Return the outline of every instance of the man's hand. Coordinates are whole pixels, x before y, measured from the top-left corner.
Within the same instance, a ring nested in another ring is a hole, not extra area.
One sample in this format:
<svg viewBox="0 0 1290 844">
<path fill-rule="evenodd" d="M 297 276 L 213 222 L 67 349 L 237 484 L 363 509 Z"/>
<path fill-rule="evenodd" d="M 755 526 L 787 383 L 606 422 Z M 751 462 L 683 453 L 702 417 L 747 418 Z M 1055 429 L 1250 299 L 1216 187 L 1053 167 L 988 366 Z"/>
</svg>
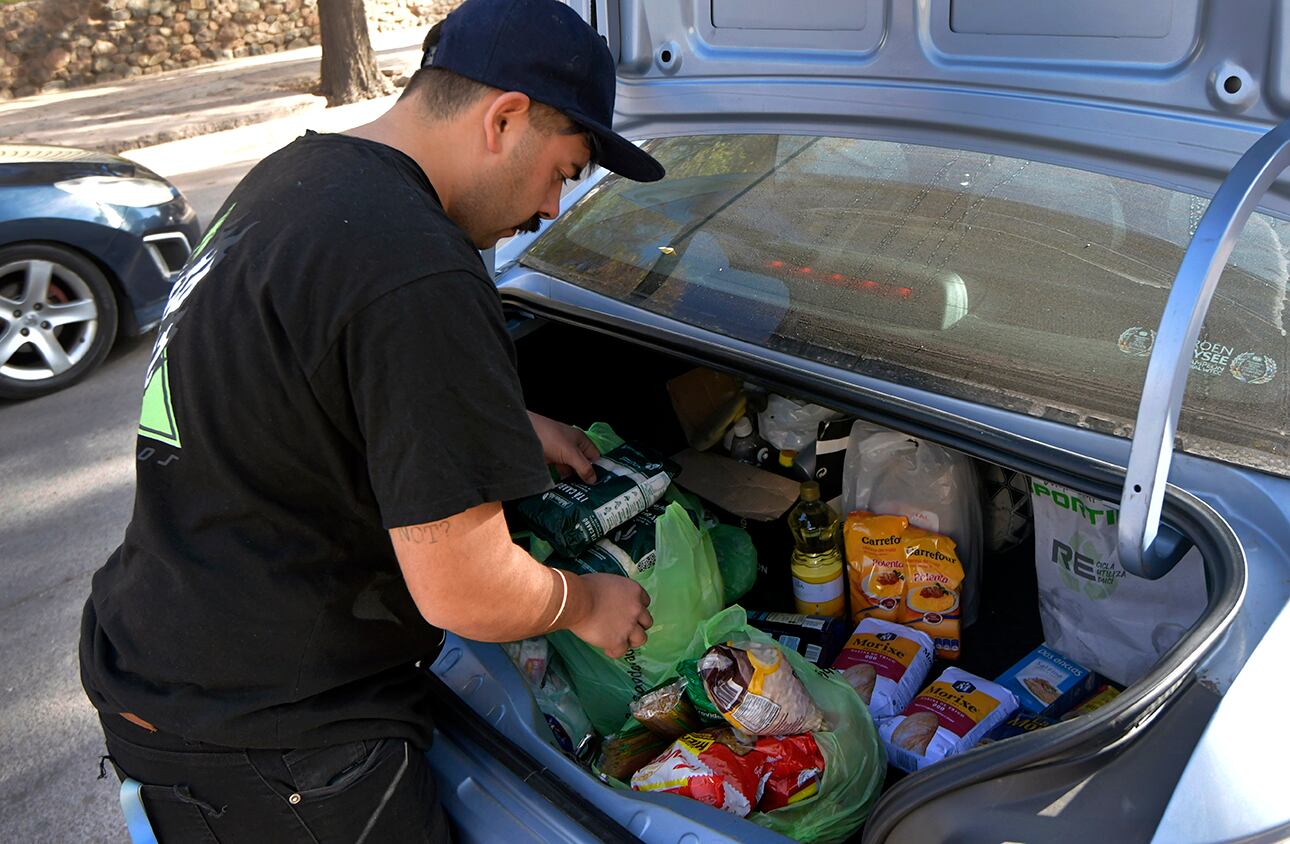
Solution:
<svg viewBox="0 0 1290 844">
<path fill-rule="evenodd" d="M 580 594 L 574 605 L 576 615 L 562 620 L 560 626 L 570 631 L 587 643 L 600 648 L 612 659 L 622 658 L 629 649 L 642 646 L 647 638 L 646 631 L 654 622 L 647 608 L 650 600 L 647 592 L 637 583 L 626 577 L 608 574 L 585 574 L 577 577 L 567 575 L 571 589 L 576 589 Z"/>
<path fill-rule="evenodd" d="M 591 461 L 601 457 L 598 449 L 584 433 L 568 425 L 529 411 L 528 415 L 543 447 L 544 458 L 548 465 L 555 466 L 563 479 L 575 473 L 584 481 L 590 484 L 595 482 L 596 476 Z"/>
</svg>

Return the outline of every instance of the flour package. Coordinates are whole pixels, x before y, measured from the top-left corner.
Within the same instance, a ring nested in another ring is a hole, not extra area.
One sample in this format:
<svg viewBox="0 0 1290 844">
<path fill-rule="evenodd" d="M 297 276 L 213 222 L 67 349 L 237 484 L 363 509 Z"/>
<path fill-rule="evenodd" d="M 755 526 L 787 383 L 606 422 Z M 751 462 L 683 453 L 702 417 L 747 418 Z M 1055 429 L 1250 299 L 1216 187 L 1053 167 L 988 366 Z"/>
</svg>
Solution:
<svg viewBox="0 0 1290 844">
<path fill-rule="evenodd" d="M 1197 619 L 1206 606 L 1207 596 L 1202 557 L 1194 548 L 1163 578 L 1153 581 L 1133 576 L 1120 566 L 1117 549 L 1118 507 L 1035 477 L 1031 483 L 1035 525 L 1036 555 L 1040 610 L 1046 645 L 1120 685 L 1129 685 L 1145 674 Z"/>
<path fill-rule="evenodd" d="M 1018 703 L 1011 691 L 997 684 L 956 668 L 948 668 L 910 703 L 901 714 L 878 723 L 879 734 L 887 750 L 889 763 L 900 770 L 912 772 L 973 748 L 990 732 L 1004 722 L 1018 710 Z"/>
</svg>

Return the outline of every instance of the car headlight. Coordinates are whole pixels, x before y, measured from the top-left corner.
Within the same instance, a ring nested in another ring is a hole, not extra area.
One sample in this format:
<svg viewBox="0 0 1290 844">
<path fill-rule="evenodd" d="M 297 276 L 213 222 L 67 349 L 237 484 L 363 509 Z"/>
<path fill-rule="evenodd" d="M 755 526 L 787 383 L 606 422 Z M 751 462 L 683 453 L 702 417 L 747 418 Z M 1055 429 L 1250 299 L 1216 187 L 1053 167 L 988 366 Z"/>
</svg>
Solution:
<svg viewBox="0 0 1290 844">
<path fill-rule="evenodd" d="M 175 198 L 177 193 L 168 183 L 144 178 L 108 176 L 88 176 L 54 183 L 55 187 L 74 196 L 101 204 L 140 208 L 164 204 Z"/>
</svg>

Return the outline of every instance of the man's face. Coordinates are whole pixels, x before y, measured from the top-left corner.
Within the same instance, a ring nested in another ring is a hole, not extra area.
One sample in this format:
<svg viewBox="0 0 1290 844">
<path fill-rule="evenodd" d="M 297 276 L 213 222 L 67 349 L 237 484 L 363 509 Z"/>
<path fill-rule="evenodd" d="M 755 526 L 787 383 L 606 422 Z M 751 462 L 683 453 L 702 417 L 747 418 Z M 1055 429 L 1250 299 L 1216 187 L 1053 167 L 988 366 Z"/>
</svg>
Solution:
<svg viewBox="0 0 1290 844">
<path fill-rule="evenodd" d="M 558 131 L 544 132 L 527 122 L 507 154 L 480 174 L 471 189 L 457 202 L 453 215 L 479 249 L 485 249 L 520 231 L 537 231 L 539 220 L 554 218 L 558 213 L 562 188 L 566 181 L 579 178 L 587 166 L 591 154 L 582 132 L 565 134 Z"/>
</svg>

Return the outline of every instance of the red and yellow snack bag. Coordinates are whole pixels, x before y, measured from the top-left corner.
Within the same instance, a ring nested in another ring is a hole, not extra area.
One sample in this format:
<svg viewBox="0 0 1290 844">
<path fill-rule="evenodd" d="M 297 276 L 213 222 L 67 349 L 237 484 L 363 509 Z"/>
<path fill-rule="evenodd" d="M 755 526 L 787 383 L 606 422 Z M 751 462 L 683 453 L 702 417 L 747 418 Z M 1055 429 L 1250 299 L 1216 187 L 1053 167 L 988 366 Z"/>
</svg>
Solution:
<svg viewBox="0 0 1290 844">
<path fill-rule="evenodd" d="M 904 534 L 909 528 L 908 519 L 902 516 L 879 516 L 857 510 L 850 514 L 846 521 L 844 538 L 848 565 L 847 569 L 853 621 L 857 623 L 864 618 L 875 618 L 888 621 L 898 621 L 905 584 L 905 563 Z"/>
<path fill-rule="evenodd" d="M 957 556 L 955 542 L 948 537 L 911 526 L 905 533 L 902 542 L 905 559 L 905 591 L 897 621 L 927 633 L 932 638 L 937 656 L 946 659 L 957 659 L 961 649 L 960 618 L 960 599 L 965 570 Z"/>
</svg>

